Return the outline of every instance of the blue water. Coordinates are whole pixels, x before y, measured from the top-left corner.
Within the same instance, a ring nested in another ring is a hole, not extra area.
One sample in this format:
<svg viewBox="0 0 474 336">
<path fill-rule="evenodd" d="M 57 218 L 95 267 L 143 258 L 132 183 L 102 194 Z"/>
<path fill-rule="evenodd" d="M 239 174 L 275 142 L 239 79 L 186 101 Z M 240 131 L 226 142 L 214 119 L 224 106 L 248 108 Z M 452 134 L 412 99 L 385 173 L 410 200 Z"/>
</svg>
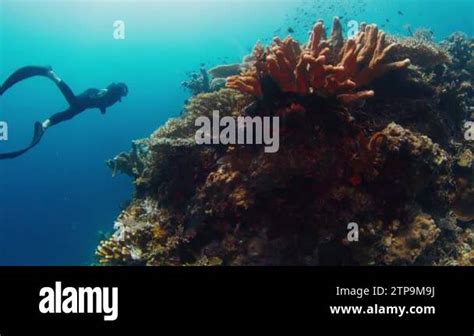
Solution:
<svg viewBox="0 0 474 336">
<path fill-rule="evenodd" d="M 10 161 L 0 161 L 0 265 L 80 265 L 92 263 L 94 250 L 99 238 L 99 231 L 109 231 L 120 210 L 119 205 L 133 196 L 132 182 L 125 176 L 112 177 L 104 161 L 129 148 L 131 140 L 145 137 L 171 117 L 179 115 L 188 93 L 179 86 L 189 71 L 197 70 L 202 62 L 209 66 L 240 61 L 250 50 L 257 40 L 268 41 L 277 33 L 284 35 L 291 26 L 299 39 L 305 37 L 313 21 L 322 18 L 329 24 L 333 15 L 345 16 L 349 19 L 386 24 L 385 31 L 406 35 L 408 23 L 413 29 L 420 26 L 431 28 L 438 40 L 453 32 L 461 30 L 473 36 L 474 1 L 470 0 L 443 1 L 395 0 L 284 1 L 226 0 L 204 1 L 42 1 L 0 0 L 0 82 L 18 68 L 27 65 L 50 65 L 78 94 L 90 87 L 102 88 L 115 81 L 127 82 L 130 92 L 123 102 L 110 108 L 105 116 L 96 110 L 89 110 L 70 121 L 49 129 L 39 146 L 20 158 Z M 34 120 L 42 121 L 54 113 L 64 110 L 67 105 L 55 86 L 45 78 L 34 78 L 17 85 L 0 98 L 0 121 L 8 121 L 9 141 L 0 143 L 0 152 L 21 148 L 30 141 Z M 113 24 L 114 20 L 124 20 L 126 27 L 126 40 L 113 40 Z M 301 20 L 302 10 L 317 14 Z"/>
</svg>

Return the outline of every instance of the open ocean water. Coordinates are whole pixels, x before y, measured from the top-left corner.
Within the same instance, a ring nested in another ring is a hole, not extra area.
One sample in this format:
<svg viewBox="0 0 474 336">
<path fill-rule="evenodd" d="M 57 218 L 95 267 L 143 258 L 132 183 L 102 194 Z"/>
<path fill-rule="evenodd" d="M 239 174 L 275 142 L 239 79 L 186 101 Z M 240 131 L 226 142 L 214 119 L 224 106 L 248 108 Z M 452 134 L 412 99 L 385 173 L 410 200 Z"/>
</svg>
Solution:
<svg viewBox="0 0 474 336">
<path fill-rule="evenodd" d="M 131 197 L 133 190 L 131 180 L 123 176 L 112 177 L 105 161 L 128 149 L 132 140 L 146 137 L 171 117 L 179 115 L 189 94 L 180 86 L 187 73 L 198 70 L 202 63 L 208 68 L 219 64 L 240 62 L 251 50 L 257 40 L 268 43 L 274 35 L 286 36 L 289 28 L 300 41 L 304 40 L 315 21 L 322 17 L 329 27 L 333 16 L 341 16 L 345 22 L 352 20 L 376 23 L 390 34 L 408 35 L 409 28 L 427 27 L 432 31 L 436 40 L 441 40 L 457 30 L 472 36 L 474 32 L 474 2 L 470 0 L 356 0 L 330 0 L 278 1 L 274 0 L 156 1 L 86 1 L 0 0 L 0 82 L 24 65 L 49 65 L 77 94 L 89 88 L 102 88 L 113 82 L 125 82 L 129 88 L 129 95 L 103 115 L 97 110 L 89 110 L 72 120 L 50 129 L 38 146 L 22 157 L 8 161 L 0 161 L 0 265 L 87 265 L 94 262 L 93 253 L 102 233 L 110 231 L 123 203 Z M 0 142 L 0 153 L 20 148 L 30 141 L 34 121 L 41 121 L 66 108 L 66 102 L 53 83 L 44 78 L 34 78 L 17 85 L 0 98 L 0 121 L 8 121 L 9 141 Z M 123 20 L 126 28 L 124 40 L 114 40 L 113 35 L 113 22 Z"/>
</svg>

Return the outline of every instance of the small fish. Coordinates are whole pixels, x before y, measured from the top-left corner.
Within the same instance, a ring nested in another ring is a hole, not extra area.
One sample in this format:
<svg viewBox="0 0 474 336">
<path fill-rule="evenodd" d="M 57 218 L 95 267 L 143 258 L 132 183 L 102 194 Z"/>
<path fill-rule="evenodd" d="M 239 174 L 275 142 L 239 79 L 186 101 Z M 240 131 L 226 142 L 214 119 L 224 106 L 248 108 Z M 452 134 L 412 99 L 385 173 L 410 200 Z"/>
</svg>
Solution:
<svg viewBox="0 0 474 336">
<path fill-rule="evenodd" d="M 403 16 L 404 15 L 403 12 L 402 13 L 399 9 L 398 14 Z"/>
<path fill-rule="evenodd" d="M 288 28 L 288 33 L 290 33 L 291 34 L 295 32 L 295 30 L 291 27 Z"/>
<path fill-rule="evenodd" d="M 388 19 L 385 20 L 387 21 L 385 22 L 390 23 L 390 20 Z"/>
</svg>

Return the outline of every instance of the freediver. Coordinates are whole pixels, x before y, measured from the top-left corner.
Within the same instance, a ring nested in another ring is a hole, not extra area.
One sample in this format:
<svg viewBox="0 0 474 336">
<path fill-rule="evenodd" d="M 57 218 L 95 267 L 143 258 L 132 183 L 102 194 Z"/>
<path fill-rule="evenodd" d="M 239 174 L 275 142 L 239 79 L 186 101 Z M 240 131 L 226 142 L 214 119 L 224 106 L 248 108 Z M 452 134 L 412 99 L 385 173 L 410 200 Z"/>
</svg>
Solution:
<svg viewBox="0 0 474 336">
<path fill-rule="evenodd" d="M 105 89 L 96 89 L 92 88 L 87 90 L 81 94 L 75 95 L 67 84 L 53 71 L 51 67 L 37 66 L 26 66 L 15 71 L 0 87 L 0 97 L 9 89 L 16 84 L 26 79 L 37 76 L 45 77 L 50 79 L 56 84 L 70 106 L 64 111 L 55 114 L 43 122 L 35 122 L 33 138 L 29 146 L 21 150 L 8 153 L 0 153 L 0 160 L 7 159 L 13 159 L 25 153 L 38 144 L 47 129 L 64 121 L 69 120 L 88 109 L 96 108 L 100 110 L 102 114 L 106 114 L 106 109 L 118 102 L 121 102 L 121 98 L 127 96 L 128 92 L 128 87 L 123 83 L 112 83 Z"/>
</svg>

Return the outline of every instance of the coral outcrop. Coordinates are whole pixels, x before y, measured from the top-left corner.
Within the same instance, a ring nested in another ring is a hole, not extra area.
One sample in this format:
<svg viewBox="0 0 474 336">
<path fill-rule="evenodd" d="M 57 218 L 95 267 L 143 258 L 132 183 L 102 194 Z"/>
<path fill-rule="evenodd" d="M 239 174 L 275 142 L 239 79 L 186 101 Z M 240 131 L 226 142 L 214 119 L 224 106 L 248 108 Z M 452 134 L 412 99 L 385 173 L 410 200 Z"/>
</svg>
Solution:
<svg viewBox="0 0 474 336">
<path fill-rule="evenodd" d="M 462 132 L 472 98 L 472 92 L 464 90 L 472 75 L 470 71 L 466 37 L 455 37 L 440 45 L 430 41 L 416 41 L 387 37 L 374 26 L 364 25 L 355 39 L 344 40 L 339 21 L 335 19 L 331 36 L 326 37 L 322 22 L 317 23 L 308 44 L 302 46 L 292 39 L 275 39 L 273 45 L 266 49 L 259 45 L 240 67 L 243 73 L 228 77 L 228 88 L 191 97 L 180 117 L 170 120 L 148 138 L 134 141 L 130 152 L 120 154 L 108 162 L 114 174 L 121 172 L 132 177 L 135 185 L 134 199 L 116 220 L 114 234 L 101 242 L 96 252 L 98 261 L 105 265 L 473 265 L 473 245 L 473 144 L 463 141 Z M 194 139 L 196 117 L 209 116 L 217 109 L 221 115 L 235 118 L 243 114 L 280 116 L 280 149 L 276 154 L 266 154 L 262 145 L 197 145 Z M 349 239 L 347 226 L 355 222 L 359 229 L 358 240 Z M 423 57 L 431 57 L 431 66 L 421 65 Z M 414 59 L 415 66 L 410 68 L 406 56 Z"/>
<path fill-rule="evenodd" d="M 334 20 L 332 34 L 328 40 L 325 36 L 325 30 L 323 22 L 318 22 L 314 27 L 308 43 L 303 47 L 290 36 L 283 41 L 278 38 L 274 39 L 273 45 L 265 50 L 262 45 L 257 45 L 253 54 L 255 61 L 254 68 L 239 76 L 228 77 L 227 87 L 236 89 L 244 93 L 248 93 L 260 98 L 263 98 L 267 78 L 271 78 L 283 92 L 294 93 L 304 96 L 315 94 L 326 96 L 335 96 L 344 103 L 351 103 L 357 100 L 372 97 L 374 93 L 370 90 L 356 90 L 366 86 L 375 79 L 392 70 L 406 68 L 410 63 L 409 59 L 392 62 L 385 61 L 390 52 L 396 45 L 386 43 L 385 34 L 374 25 L 363 24 L 360 31 L 354 39 L 343 40 L 342 28 L 337 16 Z"/>
<path fill-rule="evenodd" d="M 211 88 L 211 81 L 208 74 L 207 70 L 203 67 L 201 67 L 198 73 L 194 72 L 189 75 L 189 79 L 181 83 L 181 86 L 189 90 L 193 94 L 191 95 L 196 95 L 202 93 L 210 92 Z"/>
<path fill-rule="evenodd" d="M 431 32 L 425 29 L 419 29 L 412 36 L 408 37 L 392 36 L 387 39 L 390 43 L 394 44 L 393 52 L 389 60 L 393 60 L 394 55 L 403 58 L 410 58 L 411 64 L 424 69 L 432 69 L 439 65 L 448 64 L 452 62 L 451 56 L 447 50 L 434 42 Z"/>
<path fill-rule="evenodd" d="M 203 67 L 200 68 L 199 72 L 193 72 L 189 74 L 189 79 L 182 82 L 181 86 L 189 90 L 193 96 L 203 93 L 207 93 L 217 91 L 225 87 L 226 83 L 228 77 L 239 75 L 242 71 L 244 65 L 236 64 L 225 64 L 223 65 L 219 65 L 207 70 Z"/>
</svg>

